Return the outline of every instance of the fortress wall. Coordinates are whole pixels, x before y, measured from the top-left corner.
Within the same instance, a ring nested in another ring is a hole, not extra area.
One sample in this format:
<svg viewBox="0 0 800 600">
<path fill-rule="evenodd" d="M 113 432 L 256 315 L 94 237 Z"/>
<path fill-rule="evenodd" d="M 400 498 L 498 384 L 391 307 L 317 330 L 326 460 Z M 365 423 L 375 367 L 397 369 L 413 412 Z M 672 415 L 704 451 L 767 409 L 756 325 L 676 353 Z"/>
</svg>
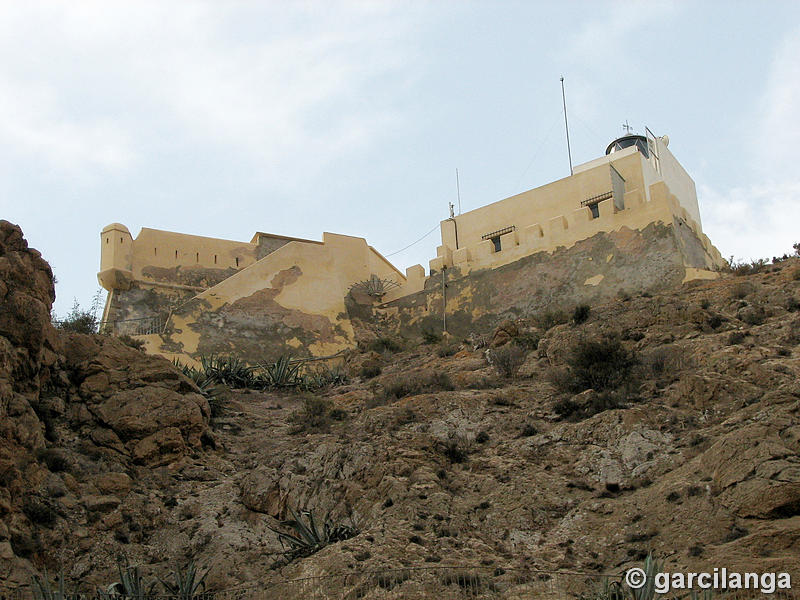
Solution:
<svg viewBox="0 0 800 600">
<path fill-rule="evenodd" d="M 470 248 L 480 243 L 483 235 L 514 225 L 519 232 L 533 223 L 542 223 L 581 207 L 581 201 L 612 190 L 608 160 L 600 166 L 579 172 L 571 176 L 468 212 L 455 217 L 458 231 L 458 248 Z M 626 180 L 626 189 L 642 189 L 644 185 L 642 172 L 645 159 L 639 152 L 620 152 L 611 162 Z M 452 221 L 446 220 L 441 224 L 443 246 L 456 251 L 455 230 Z"/>
<path fill-rule="evenodd" d="M 539 251 L 498 266 L 468 269 L 459 264 L 445 270 L 448 332 L 459 337 L 467 337 L 471 332 L 486 333 L 504 318 L 528 317 L 547 310 L 571 310 L 580 302 L 591 305 L 616 299 L 621 291 L 633 294 L 679 287 L 687 279 L 717 276 L 707 268 L 710 259 L 704 241 L 685 220 L 687 215 L 674 215 L 663 209 L 666 203 L 679 213 L 677 199 L 669 198 L 642 208 L 653 217 L 659 205 L 664 219 L 635 228 L 625 225 L 609 231 L 599 231 L 568 246 L 562 245 L 551 251 Z M 427 279 L 424 290 L 387 301 L 374 309 L 373 321 L 384 324 L 384 334 L 414 337 L 423 329 L 442 331 L 442 275 L 438 274 Z M 351 318 L 357 332 L 369 323 L 369 318 Z"/>
<path fill-rule="evenodd" d="M 354 345 L 354 334 L 347 316 L 345 300 L 353 284 L 368 279 L 374 272 L 379 278 L 406 279 L 361 238 L 325 233 L 322 243 L 289 242 L 264 258 L 188 301 L 173 312 L 158 351 L 166 355 L 184 354 L 194 359 L 202 355 L 235 353 L 254 364 L 287 353 L 317 356 L 331 354 Z"/>
<path fill-rule="evenodd" d="M 561 246 L 569 247 L 581 240 L 600 232 L 609 232 L 625 227 L 632 229 L 643 229 L 653 222 L 670 223 L 676 215 L 687 224 L 698 238 L 711 259 L 704 267 L 710 269 L 723 266 L 722 257 L 688 212 L 671 192 L 663 181 L 652 185 L 648 191 L 651 201 L 645 202 L 644 190 L 637 188 L 628 190 L 625 195 L 625 210 L 615 211 L 612 198 L 599 203 L 599 218 L 592 218 L 588 207 L 577 208 L 569 213 L 557 215 L 501 236 L 501 250 L 496 252 L 491 241 L 480 241 L 470 246 L 460 248 L 454 252 L 443 246 L 439 248 L 437 257 L 429 262 L 432 275 L 444 268 L 459 267 L 462 272 L 505 265 L 532 253 L 544 251 L 551 252 Z"/>
<path fill-rule="evenodd" d="M 153 277 L 147 273 L 149 268 L 172 269 L 176 267 L 214 269 L 242 269 L 256 261 L 256 245 L 248 243 L 143 228 L 133 243 L 133 274 L 136 279 L 145 279 Z"/>
</svg>

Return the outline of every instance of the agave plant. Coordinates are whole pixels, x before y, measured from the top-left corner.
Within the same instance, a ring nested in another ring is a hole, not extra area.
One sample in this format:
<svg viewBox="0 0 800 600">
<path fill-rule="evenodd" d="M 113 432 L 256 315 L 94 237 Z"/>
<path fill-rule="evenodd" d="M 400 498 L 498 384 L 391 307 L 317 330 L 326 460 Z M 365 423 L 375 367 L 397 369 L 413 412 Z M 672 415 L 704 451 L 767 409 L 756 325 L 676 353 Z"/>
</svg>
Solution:
<svg viewBox="0 0 800 600">
<path fill-rule="evenodd" d="M 34 600 L 76 600 L 80 597 L 78 593 L 70 593 L 66 591 L 63 570 L 60 570 L 56 580 L 55 587 L 52 586 L 48 576 L 47 570 L 45 568 L 43 577 L 33 574 L 31 585 Z"/>
<path fill-rule="evenodd" d="M 192 600 L 196 595 L 201 594 L 205 591 L 205 578 L 209 572 L 207 569 L 202 575 L 198 576 L 198 570 L 194 561 L 190 561 L 184 570 L 178 567 L 171 573 L 172 581 L 160 580 L 166 592 L 172 596 L 177 600 Z"/>
<path fill-rule="evenodd" d="M 262 378 L 262 382 L 264 386 L 273 387 L 290 387 L 299 385 L 303 382 L 299 373 L 306 361 L 301 360 L 293 361 L 291 355 L 282 355 L 274 362 L 260 365 L 263 373 Z"/>
<path fill-rule="evenodd" d="M 322 367 L 306 372 L 302 378 L 302 387 L 307 390 L 314 390 L 329 386 L 345 385 L 348 381 L 348 376 L 346 370 L 342 367 L 338 365 L 331 367 L 324 365 Z"/>
<path fill-rule="evenodd" d="M 118 560 L 117 564 L 120 580 L 108 586 L 105 591 L 105 597 L 123 596 L 128 600 L 145 600 L 154 594 L 157 582 L 153 581 L 149 583 L 145 583 L 138 566 L 130 566 L 126 559 L 123 566 L 123 562 Z M 104 594 L 102 590 L 98 590 L 98 595 Z"/>
<path fill-rule="evenodd" d="M 173 359 L 173 363 L 183 374 L 194 382 L 208 401 L 211 409 L 211 414 L 212 418 L 220 417 L 224 409 L 224 393 L 218 386 L 217 382 L 206 374 L 204 371 L 182 364 L 178 359 Z"/>
<path fill-rule="evenodd" d="M 358 534 L 358 529 L 352 525 L 335 524 L 327 514 L 320 525 L 310 511 L 302 511 L 299 515 L 289 508 L 292 519 L 282 522 L 281 526 L 293 529 L 293 533 L 287 533 L 271 528 L 277 535 L 287 557 L 291 560 L 300 557 L 305 557 L 315 553 L 330 544 L 349 539 Z"/>
<path fill-rule="evenodd" d="M 254 372 L 254 368 L 248 365 L 239 358 L 227 356 L 219 357 L 213 355 L 209 357 L 201 356 L 201 360 L 202 370 L 207 377 L 214 382 L 229 386 L 235 388 L 246 388 L 253 387 L 255 381 Z"/>
<path fill-rule="evenodd" d="M 656 575 L 662 571 L 663 563 L 655 559 L 651 551 L 646 558 L 642 567 L 645 574 L 645 584 L 639 589 L 631 588 L 631 595 L 634 600 L 654 600 L 661 596 L 655 592 L 655 581 Z"/>
</svg>

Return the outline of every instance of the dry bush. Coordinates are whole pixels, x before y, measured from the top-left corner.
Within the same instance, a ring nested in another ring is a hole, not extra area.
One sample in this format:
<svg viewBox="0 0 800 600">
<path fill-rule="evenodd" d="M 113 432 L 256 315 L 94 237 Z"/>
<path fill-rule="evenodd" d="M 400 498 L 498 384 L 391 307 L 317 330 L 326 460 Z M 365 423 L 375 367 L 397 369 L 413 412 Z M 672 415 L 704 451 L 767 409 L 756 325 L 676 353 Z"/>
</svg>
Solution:
<svg viewBox="0 0 800 600">
<path fill-rule="evenodd" d="M 525 361 L 526 353 L 521 347 L 514 343 L 509 343 L 505 345 L 489 351 L 488 356 L 490 362 L 501 376 L 509 378 L 515 377 L 519 369 Z"/>
<path fill-rule="evenodd" d="M 683 348 L 675 345 L 668 344 L 656 348 L 643 356 L 642 363 L 645 368 L 647 374 L 655 377 L 659 377 L 666 374 L 680 371 L 688 367 L 690 362 Z"/>
<path fill-rule="evenodd" d="M 748 282 L 740 282 L 731 287 L 731 297 L 735 299 L 742 299 L 755 291 L 755 288 L 752 283 Z"/>
</svg>

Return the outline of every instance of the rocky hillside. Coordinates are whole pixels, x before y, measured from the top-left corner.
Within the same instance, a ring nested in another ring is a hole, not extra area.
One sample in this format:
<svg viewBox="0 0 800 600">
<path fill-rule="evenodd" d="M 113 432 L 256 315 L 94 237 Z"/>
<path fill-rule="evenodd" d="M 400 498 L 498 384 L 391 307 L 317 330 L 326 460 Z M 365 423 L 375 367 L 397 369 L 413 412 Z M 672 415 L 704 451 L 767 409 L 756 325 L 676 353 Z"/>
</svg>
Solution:
<svg viewBox="0 0 800 600">
<path fill-rule="evenodd" d="M 606 573 L 637 563 L 651 550 L 675 567 L 738 567 L 761 571 L 795 570 L 800 562 L 800 259 L 788 259 L 752 275 L 686 285 L 669 293 L 622 298 L 564 317 L 557 310 L 502 324 L 494 332 L 435 343 L 382 338 L 346 358 L 349 382 L 313 392 L 217 390 L 221 413 L 212 419 L 206 397 L 164 359 L 147 356 L 113 338 L 59 333 L 48 322 L 53 289 L 51 270 L 36 251 L 28 249 L 18 228 L 1 222 L 0 239 L 0 589 L 28 584 L 32 571 L 63 566 L 69 578 L 86 586 L 114 581 L 118 555 L 155 577 L 191 559 L 211 569 L 206 583 L 213 589 L 327 574 L 416 565 L 467 565 Z M 286 564 L 276 532 L 291 509 L 306 509 L 337 524 L 356 525 L 358 535 Z M 517 360 L 522 364 L 510 377 L 497 368 Z"/>
</svg>

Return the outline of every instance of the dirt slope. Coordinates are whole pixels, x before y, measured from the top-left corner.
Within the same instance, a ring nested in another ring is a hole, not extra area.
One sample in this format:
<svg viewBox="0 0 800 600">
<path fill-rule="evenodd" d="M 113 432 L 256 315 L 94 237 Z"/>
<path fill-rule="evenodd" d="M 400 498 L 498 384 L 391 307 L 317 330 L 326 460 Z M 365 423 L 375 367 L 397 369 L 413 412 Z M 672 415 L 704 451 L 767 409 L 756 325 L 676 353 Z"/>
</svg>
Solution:
<svg viewBox="0 0 800 600">
<path fill-rule="evenodd" d="M 26 584 L 31 570 L 63 564 L 69 577 L 87 584 L 113 581 L 116 556 L 123 554 L 153 575 L 191 558 L 212 568 L 208 583 L 216 589 L 271 580 L 392 566 L 462 564 L 610 572 L 639 561 L 651 549 L 675 567 L 728 566 L 768 571 L 796 569 L 800 555 L 800 311 L 800 259 L 790 259 L 755 275 L 693 285 L 651 297 L 624 298 L 592 308 L 587 322 L 542 328 L 534 318 L 505 326 L 494 343 L 515 337 L 532 345 L 517 378 L 501 378 L 473 342 L 450 340 L 451 349 L 415 343 L 400 352 L 355 353 L 347 359 L 352 383 L 318 392 L 340 410 L 319 427 L 303 416 L 304 394 L 228 391 L 224 415 L 210 421 L 206 399 L 162 358 L 148 357 L 110 338 L 58 334 L 46 320 L 53 291 L 49 268 L 8 224 L 0 224 L 0 420 L 0 589 Z M 581 341 L 602 339 L 611 334 L 640 359 L 625 390 L 614 397 L 618 406 L 581 419 L 579 412 L 604 401 L 598 392 L 559 392 L 559 373 Z M 361 534 L 286 565 L 275 565 L 281 548 L 273 529 L 290 506 L 358 525 Z M 21 292 L 41 303 L 37 321 L 19 313 Z M 371 380 L 361 376 L 364 364 L 383 370 Z M 23 282 L 38 282 L 25 293 Z"/>
</svg>

